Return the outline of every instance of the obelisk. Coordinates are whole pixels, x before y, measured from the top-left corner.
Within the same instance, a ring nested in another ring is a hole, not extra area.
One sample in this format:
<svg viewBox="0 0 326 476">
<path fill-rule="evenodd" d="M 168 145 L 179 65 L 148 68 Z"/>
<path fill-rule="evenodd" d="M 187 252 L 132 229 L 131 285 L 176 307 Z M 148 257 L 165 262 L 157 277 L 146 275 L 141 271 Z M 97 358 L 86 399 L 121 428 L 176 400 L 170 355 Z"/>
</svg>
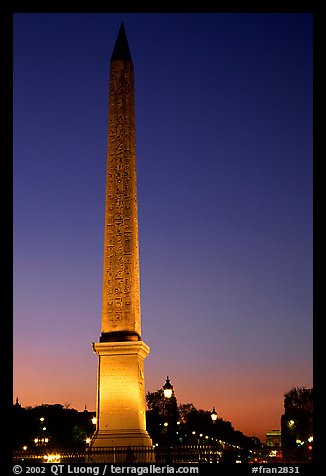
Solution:
<svg viewBox="0 0 326 476">
<path fill-rule="evenodd" d="M 93 343 L 93 348 L 99 359 L 98 368 L 97 397 L 97 426 L 90 447 L 143 446 L 151 446 L 152 442 L 146 430 L 146 412 L 144 382 L 144 360 L 151 350 L 141 337 L 139 258 L 138 243 L 138 226 L 134 97 L 134 70 L 124 26 L 121 24 L 110 62 L 109 109 L 108 144 L 106 179 L 106 190 L 102 316 L 102 329 L 99 343 Z"/>
</svg>

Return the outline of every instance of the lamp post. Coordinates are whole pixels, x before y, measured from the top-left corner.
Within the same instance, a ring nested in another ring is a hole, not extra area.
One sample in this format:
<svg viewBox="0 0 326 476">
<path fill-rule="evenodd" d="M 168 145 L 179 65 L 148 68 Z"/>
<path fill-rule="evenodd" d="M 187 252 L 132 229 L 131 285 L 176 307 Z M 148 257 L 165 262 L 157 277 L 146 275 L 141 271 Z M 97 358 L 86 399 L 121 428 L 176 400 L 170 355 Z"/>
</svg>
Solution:
<svg viewBox="0 0 326 476">
<path fill-rule="evenodd" d="M 211 415 L 212 422 L 215 424 L 218 416 L 215 410 L 215 408 L 213 405 L 213 409 Z"/>
<path fill-rule="evenodd" d="M 85 440 L 86 446 L 88 448 L 91 442 L 91 438 L 89 437 L 88 436 Z"/>
<path fill-rule="evenodd" d="M 173 391 L 173 387 L 170 382 L 168 375 L 165 384 L 163 385 L 164 397 L 168 399 L 171 398 Z"/>
<path fill-rule="evenodd" d="M 171 413 L 172 408 L 171 405 L 175 402 L 171 402 L 171 398 L 173 394 L 173 387 L 170 381 L 168 375 L 165 382 L 163 386 L 164 400 L 164 415 L 168 421 L 164 421 L 164 435 L 166 439 L 166 443 L 171 442 L 171 438 L 175 438 L 174 432 L 175 428 L 174 428 L 172 412 Z M 170 445 L 167 445 L 167 451 L 166 460 L 169 464 L 171 458 L 170 451 Z"/>
<path fill-rule="evenodd" d="M 164 425 L 163 434 L 167 440 L 171 437 L 173 430 L 172 426 L 171 428 L 172 423 L 171 414 L 171 402 L 170 400 L 173 394 L 173 387 L 170 381 L 168 375 L 166 379 L 166 380 L 162 388 L 163 388 L 164 400 L 164 420 L 163 427 Z"/>
</svg>

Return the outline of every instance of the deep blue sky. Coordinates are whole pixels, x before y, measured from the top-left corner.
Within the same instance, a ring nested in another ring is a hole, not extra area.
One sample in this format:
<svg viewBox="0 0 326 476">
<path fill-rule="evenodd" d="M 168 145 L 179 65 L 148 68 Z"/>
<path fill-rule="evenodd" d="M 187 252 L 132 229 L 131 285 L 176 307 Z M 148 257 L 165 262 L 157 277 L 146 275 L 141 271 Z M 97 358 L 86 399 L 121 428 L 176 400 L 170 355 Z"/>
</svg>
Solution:
<svg viewBox="0 0 326 476">
<path fill-rule="evenodd" d="M 284 393 L 294 386 L 312 386 L 312 14 L 206 14 L 74 13 L 70 14 L 14 14 L 14 393 L 24 406 L 45 403 L 70 403 L 72 407 L 95 409 L 97 360 L 90 343 L 98 340 L 101 329 L 101 300 L 108 108 L 109 61 L 120 24 L 124 22 L 135 69 L 136 129 L 142 321 L 142 334 L 152 351 L 145 363 L 146 391 L 156 391 L 170 375 L 179 403 L 192 403 L 198 408 L 211 409 L 214 404 L 220 416 L 245 433 L 262 437 L 266 431 L 280 426 Z"/>
</svg>

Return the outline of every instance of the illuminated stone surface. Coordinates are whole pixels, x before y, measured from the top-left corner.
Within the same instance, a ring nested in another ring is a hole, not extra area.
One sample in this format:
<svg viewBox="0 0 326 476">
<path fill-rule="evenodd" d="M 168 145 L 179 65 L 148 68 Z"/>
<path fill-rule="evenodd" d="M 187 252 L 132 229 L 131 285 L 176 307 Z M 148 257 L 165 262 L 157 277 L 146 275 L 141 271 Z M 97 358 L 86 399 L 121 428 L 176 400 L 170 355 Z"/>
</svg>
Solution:
<svg viewBox="0 0 326 476">
<path fill-rule="evenodd" d="M 108 148 L 106 188 L 106 200 L 104 250 L 103 290 L 102 313 L 102 333 L 101 340 L 115 339 L 114 332 L 125 333 L 135 340 L 140 339 L 141 332 L 140 313 L 140 291 L 139 268 L 138 235 L 138 224 L 136 168 L 134 94 L 134 75 L 133 66 L 130 56 L 126 55 L 124 44 L 128 45 L 122 25 L 110 63 L 110 76 Z"/>
<path fill-rule="evenodd" d="M 149 348 L 143 341 L 135 342 L 124 342 L 96 343 L 93 348 L 99 356 L 99 366 L 100 372 L 98 386 L 98 400 L 100 404 L 98 408 L 98 420 L 99 426 L 93 446 L 101 447 L 106 446 L 151 446 L 151 441 L 146 431 L 146 413 L 144 383 L 144 358 L 149 354 Z"/>
<path fill-rule="evenodd" d="M 146 412 L 144 382 L 144 360 L 151 350 L 141 339 L 139 259 L 138 242 L 138 225 L 134 104 L 134 77 L 133 66 L 123 25 L 121 25 L 111 59 L 110 70 L 109 115 L 105 220 L 102 319 L 102 331 L 99 343 L 94 343 L 93 348 L 99 359 L 97 399 L 97 427 L 91 443 L 91 447 L 133 446 L 151 446 L 152 442 L 146 430 Z"/>
</svg>

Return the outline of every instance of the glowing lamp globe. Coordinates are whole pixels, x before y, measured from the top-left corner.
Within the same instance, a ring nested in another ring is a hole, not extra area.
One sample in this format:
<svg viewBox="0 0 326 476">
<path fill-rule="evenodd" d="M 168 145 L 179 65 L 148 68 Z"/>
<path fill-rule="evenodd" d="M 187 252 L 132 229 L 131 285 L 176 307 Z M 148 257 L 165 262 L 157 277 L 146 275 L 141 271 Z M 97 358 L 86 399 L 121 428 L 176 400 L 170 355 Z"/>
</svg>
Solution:
<svg viewBox="0 0 326 476">
<path fill-rule="evenodd" d="M 164 395 L 165 398 L 171 398 L 173 391 L 173 387 L 170 382 L 169 377 L 167 377 L 166 381 L 163 387 Z"/>
</svg>

